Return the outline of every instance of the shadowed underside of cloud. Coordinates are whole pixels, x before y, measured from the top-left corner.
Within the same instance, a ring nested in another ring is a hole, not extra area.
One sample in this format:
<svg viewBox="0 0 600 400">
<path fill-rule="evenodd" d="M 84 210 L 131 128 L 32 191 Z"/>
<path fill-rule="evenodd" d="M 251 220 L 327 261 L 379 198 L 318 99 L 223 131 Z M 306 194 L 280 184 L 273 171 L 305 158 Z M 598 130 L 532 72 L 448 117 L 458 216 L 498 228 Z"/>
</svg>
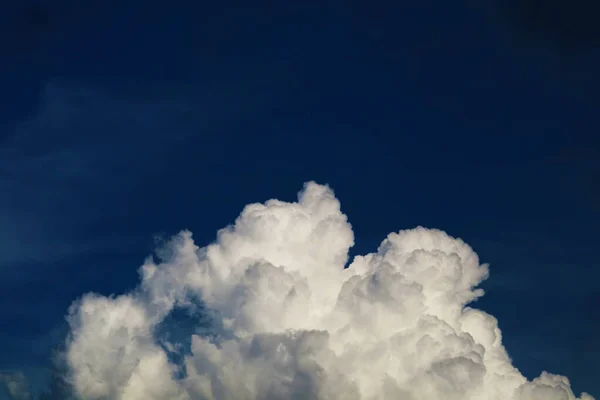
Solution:
<svg viewBox="0 0 600 400">
<path fill-rule="evenodd" d="M 142 283 L 133 292 L 114 297 L 87 294 L 71 306 L 68 318 L 70 329 L 64 356 L 68 370 L 67 378 L 77 396 L 88 399 L 347 399 L 576 400 L 567 378 L 544 372 L 540 377 L 528 382 L 513 365 L 502 344 L 502 336 L 495 318 L 467 305 L 484 294 L 476 285 L 488 277 L 488 269 L 467 244 L 438 230 L 418 228 L 390 234 L 374 253 L 358 256 L 345 268 L 355 236 L 331 189 L 311 182 L 306 184 L 295 204 L 274 200 L 246 206 L 233 225 L 219 231 L 216 242 L 200 249 L 186 230 L 157 252 L 160 263 L 149 257 L 139 271 Z M 205 321 L 189 328 L 186 341 L 165 334 L 165 321 L 180 309 Z M 578 399 L 593 400 L 590 395 L 583 393 Z"/>
<path fill-rule="evenodd" d="M 186 90 L 154 88 L 143 96 L 101 89 L 96 86 L 52 82 L 46 85 L 38 108 L 32 117 L 0 133 L 0 238 L 0 341 L 7 346 L 0 351 L 0 368 L 26 368 L 47 358 L 56 337 L 44 333 L 54 329 L 66 305 L 79 290 L 78 286 L 91 281 L 101 285 L 114 279 L 120 259 L 144 250 L 152 240 L 152 229 L 164 230 L 155 223 L 148 232 L 143 222 L 157 217 L 148 218 L 147 213 L 154 197 L 149 182 L 158 187 L 161 175 L 174 158 L 179 158 L 192 137 L 194 145 L 214 145 L 231 124 L 241 123 L 271 101 L 271 93 L 257 72 L 249 72 L 253 78 L 248 85 L 236 80 L 247 76 L 216 79 L 208 83 L 199 82 Z M 99 278 L 96 266 L 112 263 L 112 269 Z M 60 288 L 46 283 L 60 281 Z M 39 379 L 30 379 L 36 388 Z"/>
</svg>

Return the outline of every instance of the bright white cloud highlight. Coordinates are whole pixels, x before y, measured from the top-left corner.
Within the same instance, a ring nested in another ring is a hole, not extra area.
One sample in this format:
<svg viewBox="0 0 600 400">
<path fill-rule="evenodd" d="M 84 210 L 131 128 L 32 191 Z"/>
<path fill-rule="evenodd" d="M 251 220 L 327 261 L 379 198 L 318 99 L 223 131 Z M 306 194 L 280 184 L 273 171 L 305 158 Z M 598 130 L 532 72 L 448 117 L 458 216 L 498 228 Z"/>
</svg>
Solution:
<svg viewBox="0 0 600 400">
<path fill-rule="evenodd" d="M 72 383 L 80 396 L 90 399 L 144 400 L 153 399 L 206 399 L 273 400 L 277 399 L 510 400 L 594 400 L 588 393 L 575 397 L 566 378 L 546 373 L 529 383 L 513 365 L 502 344 L 502 337 L 495 317 L 466 305 L 484 294 L 475 286 L 488 277 L 488 268 L 466 243 L 438 230 L 419 228 L 390 234 L 375 253 L 356 257 L 348 268 L 344 269 L 354 239 L 352 229 L 331 189 L 311 182 L 305 185 L 296 204 L 273 200 L 247 206 L 233 225 L 219 231 L 216 242 L 200 249 L 194 242 L 190 232 L 182 232 L 159 252 L 162 260 L 157 264 L 150 257 L 140 269 L 141 283 L 134 292 L 113 298 L 89 294 L 71 306 L 69 317 L 71 329 L 66 352 Z M 160 324 L 176 307 L 196 311 L 199 298 L 212 318 L 211 334 L 192 334 L 191 347 L 179 365 L 171 361 L 170 355 L 181 347 L 178 342 L 157 337 Z"/>
</svg>

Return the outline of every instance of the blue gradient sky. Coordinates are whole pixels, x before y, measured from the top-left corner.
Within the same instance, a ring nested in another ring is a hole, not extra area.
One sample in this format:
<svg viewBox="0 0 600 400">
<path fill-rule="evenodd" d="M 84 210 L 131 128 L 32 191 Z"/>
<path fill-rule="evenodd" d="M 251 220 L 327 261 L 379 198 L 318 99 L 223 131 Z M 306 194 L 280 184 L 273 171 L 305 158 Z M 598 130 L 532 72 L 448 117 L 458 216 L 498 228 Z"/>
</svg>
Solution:
<svg viewBox="0 0 600 400">
<path fill-rule="evenodd" d="M 600 298 L 597 248 L 599 223 L 598 104 L 592 72 L 595 58 L 561 60 L 552 48 L 519 41 L 485 16 L 485 10 L 457 2 L 425 1 L 420 5 L 370 6 L 338 2 L 283 6 L 265 1 L 258 6 L 206 7 L 190 2 L 120 1 L 118 5 L 82 4 L 64 0 L 28 15 L 20 2 L 10 6 L 0 22 L 10 34 L 0 43 L 0 227 L 0 369 L 22 369 L 38 387 L 48 370 L 50 351 L 65 335 L 64 316 L 70 303 L 84 292 L 118 293 L 137 284 L 137 267 L 153 249 L 155 236 L 190 228 L 200 244 L 213 240 L 216 230 L 233 221 L 245 204 L 274 197 L 292 201 L 305 180 L 331 184 L 356 230 L 356 253 L 371 252 L 389 232 L 420 225 L 442 229 L 467 241 L 491 267 L 491 279 L 483 285 L 488 294 L 477 305 L 498 317 L 508 351 L 519 369 L 530 378 L 545 370 L 569 376 L 576 391 L 600 395 L 597 377 L 600 370 Z"/>
</svg>

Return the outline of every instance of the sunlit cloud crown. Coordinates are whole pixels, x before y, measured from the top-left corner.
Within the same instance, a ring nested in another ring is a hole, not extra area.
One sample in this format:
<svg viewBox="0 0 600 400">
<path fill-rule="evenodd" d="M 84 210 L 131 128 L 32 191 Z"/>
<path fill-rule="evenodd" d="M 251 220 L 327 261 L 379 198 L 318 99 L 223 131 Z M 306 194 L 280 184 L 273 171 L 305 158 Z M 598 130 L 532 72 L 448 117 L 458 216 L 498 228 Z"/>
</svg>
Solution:
<svg viewBox="0 0 600 400">
<path fill-rule="evenodd" d="M 529 383 L 513 365 L 503 346 L 497 320 L 488 313 L 466 306 L 484 293 L 475 287 L 490 274 L 469 245 L 438 230 L 418 228 L 390 234 L 374 253 L 355 257 L 347 269 L 349 249 L 355 243 L 352 229 L 330 187 L 307 183 L 294 204 L 275 200 L 246 206 L 233 225 L 219 231 L 215 242 L 200 249 L 188 231 L 183 231 L 157 252 L 160 263 L 149 257 L 140 269 L 141 283 L 135 291 L 114 298 L 88 294 L 72 305 L 68 318 L 71 329 L 66 352 L 71 382 L 77 394 L 88 399 L 144 400 L 180 399 L 257 400 L 296 399 L 393 400 L 594 400 L 589 394 L 574 396 L 567 378 L 546 373 Z M 176 308 L 203 315 L 204 319 L 192 333 L 189 348 L 164 333 L 163 324 Z"/>
</svg>

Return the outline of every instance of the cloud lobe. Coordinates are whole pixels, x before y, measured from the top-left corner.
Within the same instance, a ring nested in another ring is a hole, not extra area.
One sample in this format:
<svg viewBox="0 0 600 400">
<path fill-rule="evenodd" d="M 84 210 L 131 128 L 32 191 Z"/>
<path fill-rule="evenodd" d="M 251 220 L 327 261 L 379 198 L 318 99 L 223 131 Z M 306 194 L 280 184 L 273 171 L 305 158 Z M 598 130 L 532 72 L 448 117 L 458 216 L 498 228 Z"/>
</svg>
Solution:
<svg viewBox="0 0 600 400">
<path fill-rule="evenodd" d="M 504 347 L 496 318 L 467 305 L 484 293 L 475 287 L 490 274 L 487 267 L 467 244 L 438 230 L 418 228 L 390 234 L 374 253 L 356 257 L 346 269 L 349 248 L 355 243 L 352 229 L 330 187 L 307 183 L 294 204 L 276 200 L 246 206 L 233 225 L 219 231 L 215 242 L 201 249 L 194 243 L 191 232 L 183 231 L 159 252 L 160 263 L 150 256 L 139 270 L 141 282 L 135 291 L 112 298 L 89 293 L 70 307 L 68 319 L 71 328 L 65 355 L 70 370 L 69 379 L 77 395 L 92 399 L 358 399 L 576 400 L 594 400 L 588 393 L 575 397 L 566 378 L 546 373 L 529 383 L 513 365 Z M 162 323 L 178 308 L 210 316 L 210 329 L 199 325 L 191 334 L 187 350 L 180 340 L 158 334 Z M 173 361 L 179 353 L 181 362 Z"/>
</svg>

